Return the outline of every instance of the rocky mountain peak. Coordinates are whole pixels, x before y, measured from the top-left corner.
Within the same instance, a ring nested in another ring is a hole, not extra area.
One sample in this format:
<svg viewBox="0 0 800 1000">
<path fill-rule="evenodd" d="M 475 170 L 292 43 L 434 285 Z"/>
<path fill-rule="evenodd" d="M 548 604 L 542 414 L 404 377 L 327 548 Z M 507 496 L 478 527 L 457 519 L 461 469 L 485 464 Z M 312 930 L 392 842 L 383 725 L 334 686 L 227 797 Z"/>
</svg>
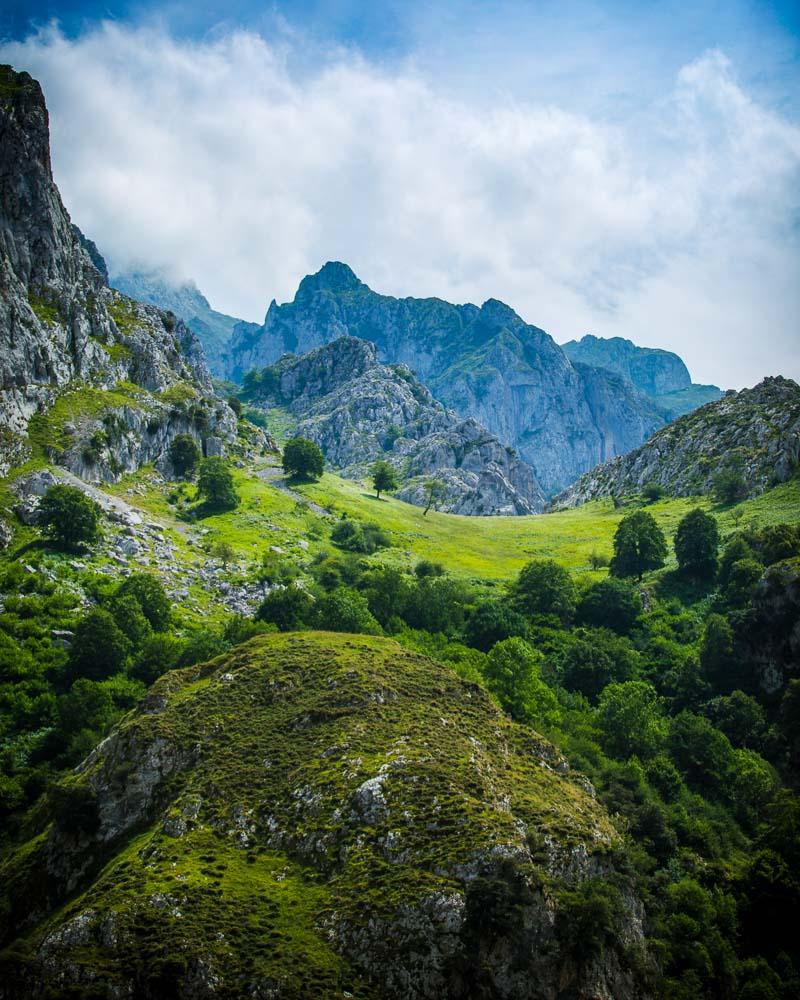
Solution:
<svg viewBox="0 0 800 1000">
<path fill-rule="evenodd" d="M 355 274 L 347 264 L 336 261 L 329 261 L 315 274 L 307 276 L 301 281 L 296 297 L 296 301 L 309 297 L 316 292 L 325 291 L 340 293 L 368 288 Z"/>
</svg>

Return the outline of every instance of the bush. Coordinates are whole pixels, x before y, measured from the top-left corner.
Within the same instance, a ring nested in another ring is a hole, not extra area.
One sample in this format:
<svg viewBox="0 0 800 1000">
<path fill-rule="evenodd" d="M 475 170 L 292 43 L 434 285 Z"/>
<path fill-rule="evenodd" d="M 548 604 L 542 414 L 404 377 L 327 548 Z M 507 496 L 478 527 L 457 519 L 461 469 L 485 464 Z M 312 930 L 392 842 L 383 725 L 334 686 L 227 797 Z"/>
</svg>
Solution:
<svg viewBox="0 0 800 1000">
<path fill-rule="evenodd" d="M 414 628 L 422 629 L 434 633 L 440 632 L 451 635 L 461 629 L 464 623 L 465 607 L 470 598 L 470 589 L 464 582 L 446 577 L 427 577 L 418 581 L 410 593 L 406 614 L 406 621 Z"/>
<path fill-rule="evenodd" d="M 643 486 L 642 495 L 648 502 L 653 503 L 663 498 L 666 492 L 663 486 L 656 482 L 651 482 Z"/>
<path fill-rule="evenodd" d="M 175 474 L 180 478 L 187 478 L 196 470 L 201 458 L 201 453 L 197 444 L 191 435 L 183 433 L 175 436 L 170 444 L 169 455 Z"/>
<path fill-rule="evenodd" d="M 198 497 L 204 500 L 207 508 L 211 511 L 222 511 L 235 509 L 238 505 L 239 499 L 234 487 L 233 477 L 225 461 L 218 457 L 204 459 L 200 466 L 197 489 Z"/>
<path fill-rule="evenodd" d="M 317 444 L 307 439 L 298 437 L 287 441 L 283 451 L 282 465 L 285 473 L 292 477 L 307 480 L 315 480 L 320 478 L 324 469 L 324 455 Z"/>
<path fill-rule="evenodd" d="M 557 618 L 566 625 L 572 618 L 575 609 L 576 597 L 575 587 L 569 572 L 553 560 L 543 559 L 530 561 L 521 571 L 513 587 L 513 594 L 516 604 L 520 611 L 530 616 L 552 616 Z"/>
<path fill-rule="evenodd" d="M 57 544 L 66 548 L 74 548 L 80 545 L 93 543 L 98 537 L 101 512 L 99 505 L 77 488 L 62 484 L 57 484 L 49 489 L 41 501 L 39 507 L 39 523 Z"/>
<path fill-rule="evenodd" d="M 130 674 L 147 685 L 151 684 L 165 672 L 177 666 L 184 648 L 184 642 L 172 635 L 160 634 L 151 634 L 144 642 L 136 657 L 130 670 Z"/>
<path fill-rule="evenodd" d="M 680 571 L 686 575 L 698 579 L 711 579 L 715 576 L 718 565 L 718 552 L 720 537 L 716 519 L 699 508 L 695 508 L 681 519 L 674 538 L 674 548 Z"/>
<path fill-rule="evenodd" d="M 171 622 L 171 605 L 170 600 L 159 578 L 150 573 L 142 572 L 133 574 L 122 583 L 116 593 L 116 597 L 132 596 L 136 600 L 154 632 L 164 632 Z"/>
<path fill-rule="evenodd" d="M 747 604 L 752 598 L 757 585 L 763 574 L 764 570 L 760 562 L 753 559 L 741 559 L 731 565 L 727 573 L 727 582 L 723 592 L 727 603 L 736 607 L 741 607 Z"/>
<path fill-rule="evenodd" d="M 660 568 L 664 564 L 667 553 L 667 546 L 665 537 L 652 515 L 645 511 L 636 511 L 625 516 L 619 524 L 614 537 L 614 554 L 610 566 L 611 575 L 620 577 L 635 576 L 641 579 L 645 571 Z"/>
<path fill-rule="evenodd" d="M 606 627 L 620 634 L 628 634 L 633 627 L 642 611 L 642 602 L 638 589 L 623 579 L 608 578 L 591 585 L 579 602 L 576 613 L 576 618 L 579 623 L 598 628 Z"/>
<path fill-rule="evenodd" d="M 242 402 L 237 396 L 230 396 L 227 401 L 228 405 L 235 414 L 238 419 L 242 414 Z"/>
<path fill-rule="evenodd" d="M 745 469 L 743 457 L 737 455 L 731 458 L 725 467 L 718 471 L 712 479 L 712 492 L 719 503 L 729 505 L 741 500 L 747 496 L 747 485 L 745 477 Z"/>
<path fill-rule="evenodd" d="M 54 821 L 59 830 L 66 834 L 91 835 L 99 828 L 100 822 L 97 794 L 89 784 L 56 784 L 51 787 L 48 794 L 49 807 Z"/>
<path fill-rule="evenodd" d="M 414 568 L 414 573 L 418 579 L 443 576 L 445 574 L 445 570 L 442 564 L 430 560 L 424 559 L 417 562 Z"/>
<path fill-rule="evenodd" d="M 340 547 L 346 550 L 366 554 L 370 554 L 382 547 L 388 547 L 391 543 L 387 534 L 379 525 L 371 523 L 363 523 L 350 519 L 342 519 L 334 527 L 331 534 L 332 541 Z"/>
</svg>

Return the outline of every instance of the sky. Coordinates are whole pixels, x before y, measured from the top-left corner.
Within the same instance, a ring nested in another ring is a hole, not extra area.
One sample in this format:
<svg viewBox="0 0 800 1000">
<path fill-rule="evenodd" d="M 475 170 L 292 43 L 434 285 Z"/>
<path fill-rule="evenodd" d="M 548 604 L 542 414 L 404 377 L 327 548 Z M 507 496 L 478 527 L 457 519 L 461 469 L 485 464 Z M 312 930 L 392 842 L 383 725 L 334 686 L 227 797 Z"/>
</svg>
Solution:
<svg viewBox="0 0 800 1000">
<path fill-rule="evenodd" d="M 302 277 L 329 260 L 344 260 L 375 290 L 394 295 L 437 296 L 459 302 L 499 298 L 561 342 L 590 333 L 678 351 L 697 381 L 739 388 L 778 373 L 800 378 L 800 7 L 797 3 L 547 0 L 416 0 L 174 3 L 13 0 L 0 10 L 0 59 L 39 78 L 50 109 L 54 174 L 72 218 L 99 246 L 116 273 L 133 268 L 157 269 L 174 281 L 194 280 L 216 309 L 260 322 L 271 299 L 290 301 Z"/>
</svg>

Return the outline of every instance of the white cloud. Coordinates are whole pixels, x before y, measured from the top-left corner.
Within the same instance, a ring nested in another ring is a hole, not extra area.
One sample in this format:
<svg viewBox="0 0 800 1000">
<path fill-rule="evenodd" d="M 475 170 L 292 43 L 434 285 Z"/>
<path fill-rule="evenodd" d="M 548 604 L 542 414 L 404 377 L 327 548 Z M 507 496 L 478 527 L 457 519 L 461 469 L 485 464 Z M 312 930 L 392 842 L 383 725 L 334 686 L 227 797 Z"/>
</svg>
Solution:
<svg viewBox="0 0 800 1000">
<path fill-rule="evenodd" d="M 435 294 L 458 301 L 499 297 L 561 341 L 590 332 L 678 350 L 697 379 L 739 386 L 778 371 L 800 377 L 800 213 L 800 129 L 753 102 L 736 82 L 732 67 L 720 53 L 709 53 L 681 70 L 672 92 L 651 108 L 614 125 L 560 109 L 494 97 L 484 102 L 447 95 L 430 75 L 373 66 L 352 53 L 336 53 L 312 71 L 293 72 L 287 50 L 243 31 L 200 43 L 174 40 L 162 31 L 104 25 L 70 41 L 53 29 L 0 49 L 0 57 L 40 78 L 50 106 L 56 179 L 73 217 L 120 269 L 137 260 L 195 280 L 217 309 L 259 320 L 270 298 L 290 299 L 301 277 L 328 259 L 344 259 L 376 290 L 403 295 Z"/>
</svg>

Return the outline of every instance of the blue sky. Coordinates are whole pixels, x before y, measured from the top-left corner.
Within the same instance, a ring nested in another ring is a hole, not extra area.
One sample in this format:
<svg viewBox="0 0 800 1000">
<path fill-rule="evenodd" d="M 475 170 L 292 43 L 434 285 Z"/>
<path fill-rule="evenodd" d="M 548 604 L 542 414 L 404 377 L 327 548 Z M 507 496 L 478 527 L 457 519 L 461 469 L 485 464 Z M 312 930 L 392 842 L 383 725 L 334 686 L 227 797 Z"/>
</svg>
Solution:
<svg viewBox="0 0 800 1000">
<path fill-rule="evenodd" d="M 436 294 L 461 301 L 500 297 L 561 341 L 590 332 L 679 350 L 698 379 L 739 386 L 776 371 L 800 376 L 800 4 L 742 2 L 527 2 L 507 0 L 358 3 L 353 1 L 150 3 L 13 1 L 0 10 L 1 57 L 41 79 L 50 106 L 55 174 L 72 215 L 120 269 L 134 265 L 159 268 L 178 280 L 193 278 L 218 308 L 258 320 L 270 298 L 289 299 L 302 274 L 330 258 L 345 259 L 373 288 L 395 294 Z"/>
</svg>

